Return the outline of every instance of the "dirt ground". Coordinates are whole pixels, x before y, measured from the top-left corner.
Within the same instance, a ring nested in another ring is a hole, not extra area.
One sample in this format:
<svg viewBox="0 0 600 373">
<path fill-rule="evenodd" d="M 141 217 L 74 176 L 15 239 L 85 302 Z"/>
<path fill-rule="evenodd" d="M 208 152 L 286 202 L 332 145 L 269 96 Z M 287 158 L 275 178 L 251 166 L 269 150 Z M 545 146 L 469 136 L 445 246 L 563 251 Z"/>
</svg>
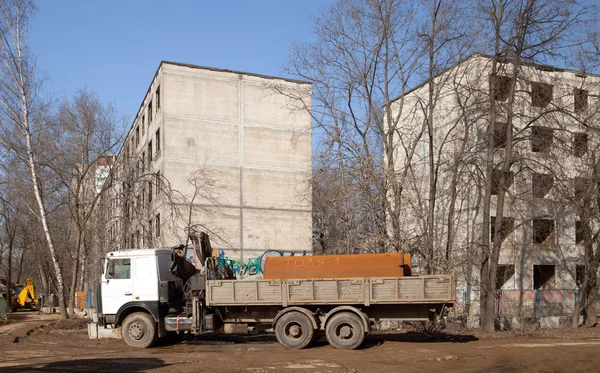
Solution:
<svg viewBox="0 0 600 373">
<path fill-rule="evenodd" d="M 0 372 L 209 372 L 213 373 L 230 372 L 260 373 L 273 372 L 349 373 L 364 372 L 551 372 L 592 372 L 600 370 L 600 328 L 561 329 L 530 332 L 524 335 L 513 332 L 501 332 L 491 335 L 484 335 L 472 330 L 448 332 L 433 337 L 411 332 L 388 335 L 370 335 L 361 349 L 353 351 L 334 350 L 323 339 L 316 346 L 303 350 L 288 350 L 279 345 L 272 336 L 219 339 L 207 337 L 160 344 L 156 347 L 144 350 L 130 349 L 122 341 L 109 339 L 91 340 L 87 338 L 87 319 L 75 319 L 60 321 L 56 315 L 45 315 L 34 312 L 18 312 L 9 315 L 9 324 L 0 323 Z"/>
</svg>

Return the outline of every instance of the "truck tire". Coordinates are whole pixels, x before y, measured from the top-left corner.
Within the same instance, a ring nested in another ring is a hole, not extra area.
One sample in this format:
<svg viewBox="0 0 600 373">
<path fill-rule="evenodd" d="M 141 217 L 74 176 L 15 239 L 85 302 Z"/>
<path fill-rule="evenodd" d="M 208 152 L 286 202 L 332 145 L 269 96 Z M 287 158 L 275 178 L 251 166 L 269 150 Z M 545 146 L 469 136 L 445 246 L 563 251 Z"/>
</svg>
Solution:
<svg viewBox="0 0 600 373">
<path fill-rule="evenodd" d="M 152 316 L 146 313 L 140 312 L 136 312 L 127 316 L 121 326 L 121 333 L 124 340 L 129 347 L 144 348 L 148 348 L 157 340 L 157 326 Z"/>
<path fill-rule="evenodd" d="M 300 312 L 293 311 L 285 314 L 278 319 L 275 326 L 275 332 L 278 342 L 285 347 L 291 349 L 301 349 L 306 347 L 313 341 L 313 337 L 315 334 L 311 321 L 308 316 Z"/>
<path fill-rule="evenodd" d="M 328 321 L 325 327 L 325 334 L 328 341 L 332 346 L 338 349 L 345 349 L 352 350 L 358 348 L 363 342 L 365 335 L 365 331 L 363 323 L 360 317 L 354 313 L 348 312 L 342 312 L 332 316 Z"/>
</svg>

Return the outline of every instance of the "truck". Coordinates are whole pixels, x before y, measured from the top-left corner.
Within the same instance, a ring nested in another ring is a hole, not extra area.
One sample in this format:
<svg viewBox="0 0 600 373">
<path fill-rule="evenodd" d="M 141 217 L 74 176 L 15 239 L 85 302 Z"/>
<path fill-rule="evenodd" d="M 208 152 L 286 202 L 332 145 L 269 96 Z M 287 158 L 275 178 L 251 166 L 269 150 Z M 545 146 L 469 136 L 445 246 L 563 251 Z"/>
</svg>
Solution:
<svg viewBox="0 0 600 373">
<path fill-rule="evenodd" d="M 270 331 L 274 333 L 278 342 L 287 348 L 299 350 L 310 345 L 324 334 L 330 345 L 339 349 L 355 349 L 361 345 L 366 335 L 387 320 L 415 321 L 440 320 L 454 304 L 456 297 L 456 280 L 454 275 L 401 276 L 387 277 L 266 279 L 236 279 L 217 265 L 207 249 L 196 250 L 195 265 L 186 258 L 186 250 L 183 245 L 169 249 L 143 249 L 109 252 L 104 259 L 97 301 L 97 323 L 90 324 L 90 330 L 95 329 L 94 336 L 106 328 L 117 332 L 128 346 L 143 348 L 151 347 L 156 340 L 174 332 L 198 335 L 209 333 L 218 334 L 244 334 Z"/>
</svg>

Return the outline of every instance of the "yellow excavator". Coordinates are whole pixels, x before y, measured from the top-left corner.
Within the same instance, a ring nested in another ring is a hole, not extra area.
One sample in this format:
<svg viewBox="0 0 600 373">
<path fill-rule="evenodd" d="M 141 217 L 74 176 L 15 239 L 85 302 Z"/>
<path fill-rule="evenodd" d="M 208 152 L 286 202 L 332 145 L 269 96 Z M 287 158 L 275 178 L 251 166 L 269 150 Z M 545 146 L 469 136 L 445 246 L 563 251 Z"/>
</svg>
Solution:
<svg viewBox="0 0 600 373">
<path fill-rule="evenodd" d="M 13 289 L 14 293 L 12 301 L 11 306 L 13 312 L 20 308 L 28 308 L 31 310 L 37 310 L 37 300 L 35 296 L 35 289 L 31 278 L 27 278 L 25 284 L 14 284 Z"/>
</svg>

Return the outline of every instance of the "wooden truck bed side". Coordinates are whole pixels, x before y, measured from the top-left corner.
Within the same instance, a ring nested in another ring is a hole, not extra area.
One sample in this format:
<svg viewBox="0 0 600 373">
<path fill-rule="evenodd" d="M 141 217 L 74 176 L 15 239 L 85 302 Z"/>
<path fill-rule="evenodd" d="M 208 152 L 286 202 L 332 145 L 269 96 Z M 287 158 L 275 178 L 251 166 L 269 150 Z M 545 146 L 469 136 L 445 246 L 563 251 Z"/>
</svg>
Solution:
<svg viewBox="0 0 600 373">
<path fill-rule="evenodd" d="M 441 303 L 454 303 L 456 298 L 456 280 L 454 275 L 433 275 L 429 276 L 394 277 L 388 278 L 324 279 L 272 280 L 241 281 L 237 280 L 207 280 L 207 288 L 206 305 L 211 306 L 268 305 L 277 305 L 282 306 L 316 304 L 362 304 L 366 306 L 373 304 Z"/>
</svg>

